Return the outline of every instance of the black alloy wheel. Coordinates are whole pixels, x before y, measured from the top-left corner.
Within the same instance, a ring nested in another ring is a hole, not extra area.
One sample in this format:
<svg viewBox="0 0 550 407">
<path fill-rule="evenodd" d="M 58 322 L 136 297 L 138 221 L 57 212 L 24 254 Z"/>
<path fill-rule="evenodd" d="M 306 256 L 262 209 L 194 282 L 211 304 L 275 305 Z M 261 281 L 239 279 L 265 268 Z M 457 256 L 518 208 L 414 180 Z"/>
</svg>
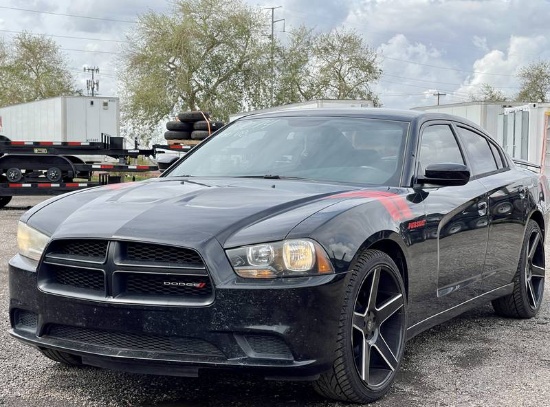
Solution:
<svg viewBox="0 0 550 407">
<path fill-rule="evenodd" d="M 327 397 L 350 402 L 365 403 L 374 401 L 384 396 L 391 386 L 402 360 L 405 344 L 407 314 L 404 284 L 398 268 L 388 254 L 375 250 L 368 250 L 361 255 L 351 274 L 348 289 L 348 294 L 342 312 L 336 357 L 333 367 L 329 372 L 323 374 L 314 386 L 319 393 Z"/>
<path fill-rule="evenodd" d="M 10 182 L 15 183 L 21 180 L 22 178 L 22 171 L 18 168 L 9 168 L 6 172 L 6 177 L 9 183 Z"/>
<path fill-rule="evenodd" d="M 544 290 L 545 272 L 545 263 L 544 236 L 538 224 L 534 220 L 529 220 L 526 229 L 521 254 L 514 281 L 514 288 L 512 293 L 508 295 L 492 301 L 493 307 L 498 315 L 516 318 L 533 318 L 538 312 L 542 303 Z"/>
</svg>

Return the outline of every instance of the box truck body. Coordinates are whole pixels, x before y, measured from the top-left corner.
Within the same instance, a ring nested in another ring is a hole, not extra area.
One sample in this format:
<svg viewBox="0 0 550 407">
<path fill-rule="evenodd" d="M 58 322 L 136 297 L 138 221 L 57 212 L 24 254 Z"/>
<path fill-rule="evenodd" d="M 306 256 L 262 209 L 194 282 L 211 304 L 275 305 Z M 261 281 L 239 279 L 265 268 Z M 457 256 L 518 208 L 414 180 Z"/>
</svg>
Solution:
<svg viewBox="0 0 550 407">
<path fill-rule="evenodd" d="M 4 107 L 0 108 L 0 134 L 14 141 L 45 141 L 68 142 L 100 142 L 102 133 L 112 136 L 119 136 L 120 130 L 120 115 L 118 98 L 106 97 L 63 96 Z"/>
</svg>

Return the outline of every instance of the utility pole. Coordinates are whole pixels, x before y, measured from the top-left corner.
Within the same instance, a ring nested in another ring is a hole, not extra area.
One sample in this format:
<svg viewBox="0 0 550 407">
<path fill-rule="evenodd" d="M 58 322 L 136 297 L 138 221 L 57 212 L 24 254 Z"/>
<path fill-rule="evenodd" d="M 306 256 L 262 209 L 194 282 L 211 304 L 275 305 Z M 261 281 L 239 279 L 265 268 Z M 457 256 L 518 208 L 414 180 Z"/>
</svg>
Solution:
<svg viewBox="0 0 550 407">
<path fill-rule="evenodd" d="M 438 91 L 436 91 L 436 92 L 432 94 L 435 96 L 437 96 L 437 104 L 439 107 L 440 103 L 440 96 L 445 96 L 446 94 L 447 93 L 442 93 Z"/>
<path fill-rule="evenodd" d="M 281 8 L 283 6 L 278 6 L 274 7 L 268 7 L 265 9 L 271 10 L 271 37 L 270 35 L 271 41 L 271 101 L 270 105 L 273 106 L 274 102 L 274 85 L 275 81 L 274 60 L 274 51 L 275 47 L 274 34 L 274 29 L 275 23 L 282 21 L 285 22 L 285 18 L 275 20 L 275 12 L 274 14 L 275 9 Z M 283 27 L 283 33 L 285 30 L 284 25 Z"/>
<path fill-rule="evenodd" d="M 86 82 L 87 84 L 88 96 L 90 93 L 90 89 L 91 91 L 91 96 L 94 97 L 95 95 L 95 91 L 100 89 L 99 88 L 99 80 L 95 80 L 94 75 L 95 73 L 99 73 L 99 68 L 97 67 L 84 67 L 84 72 L 91 72 L 91 81 L 89 78 Z"/>
</svg>

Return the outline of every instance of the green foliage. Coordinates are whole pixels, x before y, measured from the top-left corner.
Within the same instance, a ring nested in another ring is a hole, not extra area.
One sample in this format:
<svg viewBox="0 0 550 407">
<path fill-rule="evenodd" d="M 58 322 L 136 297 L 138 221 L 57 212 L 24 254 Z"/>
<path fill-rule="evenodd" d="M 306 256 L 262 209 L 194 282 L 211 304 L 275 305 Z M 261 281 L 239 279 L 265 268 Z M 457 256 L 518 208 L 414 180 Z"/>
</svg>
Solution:
<svg viewBox="0 0 550 407">
<path fill-rule="evenodd" d="M 75 95 L 80 93 L 75 87 L 73 78 L 66 62 L 57 45 L 54 41 L 43 36 L 39 36 L 26 33 L 21 33 L 15 37 L 11 44 L 6 44 L 4 40 L 0 42 L 0 106 L 27 102 L 64 95 Z"/>
<path fill-rule="evenodd" d="M 471 93 L 469 97 L 470 101 L 477 102 L 504 102 L 508 100 L 505 94 L 501 91 L 497 89 L 486 83 L 483 83 L 480 90 L 475 93 Z"/>
<path fill-rule="evenodd" d="M 263 54 L 267 41 L 263 35 L 264 25 L 261 15 L 237 0 L 182 0 L 174 2 L 174 11 L 168 15 L 161 15 L 151 12 L 141 17 L 136 32 L 130 39 L 130 45 L 124 51 L 125 74 L 121 78 L 127 93 L 127 99 L 124 108 L 130 116 L 151 127 L 168 115 L 179 111 L 199 109 L 212 112 L 216 118 L 226 118 L 229 114 L 242 108 L 242 96 L 245 85 L 257 62 Z"/>
<path fill-rule="evenodd" d="M 283 43 L 266 35 L 272 30 L 265 10 L 250 7 L 242 0 L 174 0 L 172 12 L 166 15 L 151 12 L 140 17 L 137 28 L 129 38 L 129 45 L 125 47 L 120 61 L 123 68 L 121 93 L 123 122 L 147 143 L 153 131 L 161 132 L 157 124 L 181 111 L 201 109 L 210 112 L 212 117 L 225 121 L 231 113 L 315 99 L 370 99 L 378 104 L 378 99 L 371 90 L 370 84 L 378 79 L 381 73 L 374 51 L 369 48 L 358 34 L 342 30 L 324 34 L 316 34 L 308 27 L 301 27 L 285 36 L 288 40 Z"/>
<path fill-rule="evenodd" d="M 538 61 L 520 69 L 518 76 L 521 82 L 521 87 L 517 97 L 517 101 L 524 102 L 539 102 L 544 103 L 549 101 L 550 83 L 550 61 Z"/>
</svg>

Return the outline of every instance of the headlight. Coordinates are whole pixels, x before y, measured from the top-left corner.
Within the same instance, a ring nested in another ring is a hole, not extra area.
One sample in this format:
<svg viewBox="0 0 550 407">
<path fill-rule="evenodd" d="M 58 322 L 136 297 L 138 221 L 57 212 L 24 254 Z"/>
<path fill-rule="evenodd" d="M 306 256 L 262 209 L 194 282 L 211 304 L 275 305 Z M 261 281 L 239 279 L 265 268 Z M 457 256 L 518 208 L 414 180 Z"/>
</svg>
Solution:
<svg viewBox="0 0 550 407">
<path fill-rule="evenodd" d="M 247 246 L 231 249 L 226 252 L 233 269 L 242 278 L 263 278 L 294 277 L 329 274 L 335 272 L 325 251 L 318 243 L 305 239 L 290 240 Z"/>
<path fill-rule="evenodd" d="M 18 223 L 17 239 L 19 251 L 21 255 L 37 261 L 39 261 L 42 254 L 46 246 L 50 239 L 49 237 L 28 226 L 28 225 L 20 221 Z"/>
</svg>

